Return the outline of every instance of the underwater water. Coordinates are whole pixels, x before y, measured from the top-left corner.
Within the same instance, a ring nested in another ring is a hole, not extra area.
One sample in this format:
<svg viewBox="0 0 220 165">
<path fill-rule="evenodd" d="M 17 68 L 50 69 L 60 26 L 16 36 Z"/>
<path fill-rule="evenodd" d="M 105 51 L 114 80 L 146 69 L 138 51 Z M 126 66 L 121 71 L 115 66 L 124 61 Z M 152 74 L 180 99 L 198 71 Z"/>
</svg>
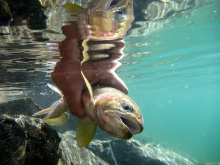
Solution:
<svg viewBox="0 0 220 165">
<path fill-rule="evenodd" d="M 133 37 L 129 37 L 125 39 L 127 44 L 124 52 L 127 56 L 121 61 L 126 64 L 119 69 L 119 74 L 124 80 L 130 91 L 129 95 L 134 99 L 141 109 L 144 117 L 145 127 L 144 132 L 137 136 L 141 139 L 149 137 L 178 151 L 189 155 L 193 157 L 199 162 L 220 162 L 220 35 L 219 31 L 220 27 L 220 3 L 216 1 L 216 3 L 204 6 L 191 11 L 187 11 L 182 15 L 175 15 L 166 25 L 150 34 Z"/>
<path fill-rule="evenodd" d="M 119 61 L 123 64 L 115 71 L 126 84 L 129 90 L 129 96 L 133 99 L 141 109 L 144 119 L 144 131 L 140 134 L 133 137 L 144 143 L 150 139 L 155 143 L 161 144 L 170 148 L 184 156 L 194 158 L 197 162 L 208 163 L 220 163 L 220 31 L 220 1 L 209 1 L 196 7 L 163 19 L 149 22 L 147 29 L 144 23 L 140 22 L 140 27 L 131 29 L 125 38 L 124 58 Z M 60 60 L 58 45 L 57 43 L 66 38 L 62 35 L 51 31 L 35 30 L 31 30 L 24 26 L 14 30 L 12 35 L 2 35 L 0 45 L 1 56 L 0 57 L 0 102 L 26 97 L 30 97 L 39 105 L 43 108 L 47 108 L 56 100 L 61 97 L 46 86 L 47 82 L 52 83 L 50 75 L 56 63 Z"/>
</svg>

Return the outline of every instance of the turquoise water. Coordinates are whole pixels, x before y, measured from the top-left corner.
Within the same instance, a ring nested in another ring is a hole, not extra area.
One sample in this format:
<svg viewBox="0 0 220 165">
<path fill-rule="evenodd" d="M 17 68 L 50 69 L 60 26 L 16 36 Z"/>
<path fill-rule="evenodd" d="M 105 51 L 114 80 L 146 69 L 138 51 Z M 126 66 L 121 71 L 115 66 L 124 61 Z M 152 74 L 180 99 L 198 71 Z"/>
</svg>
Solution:
<svg viewBox="0 0 220 165">
<path fill-rule="evenodd" d="M 185 13 L 180 13 L 170 18 L 169 23 L 165 24 L 159 29 L 145 35 L 140 35 L 136 37 L 129 37 L 125 38 L 126 46 L 124 52 L 126 56 L 121 62 L 125 65 L 118 69 L 119 74 L 125 82 L 130 91 L 129 95 L 135 100 L 141 109 L 145 120 L 145 130 L 137 137 L 142 139 L 149 137 L 160 143 L 165 144 L 177 151 L 193 157 L 199 162 L 220 162 L 220 30 L 220 1 L 216 1 L 215 3 L 206 5 L 193 10 L 186 11 Z"/>
</svg>

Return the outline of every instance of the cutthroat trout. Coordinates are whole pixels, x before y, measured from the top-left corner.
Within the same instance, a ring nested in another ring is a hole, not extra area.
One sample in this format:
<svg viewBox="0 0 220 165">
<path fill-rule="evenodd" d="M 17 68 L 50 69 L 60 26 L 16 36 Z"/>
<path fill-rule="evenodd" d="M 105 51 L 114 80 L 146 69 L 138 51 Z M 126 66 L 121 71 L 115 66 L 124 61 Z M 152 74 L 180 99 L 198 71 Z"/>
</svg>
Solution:
<svg viewBox="0 0 220 165">
<path fill-rule="evenodd" d="M 82 99 L 87 115 L 86 117 L 80 118 L 77 124 L 77 141 L 80 147 L 83 147 L 89 144 L 94 137 L 97 125 L 103 130 L 110 134 L 111 136 L 122 139 L 129 139 L 135 134 L 142 132 L 144 123 L 142 115 L 140 110 L 134 101 L 129 97 L 122 92 L 112 87 L 98 86 L 91 87 L 89 83 L 86 80 L 86 84 L 88 88 L 82 95 Z M 56 87 L 50 84 L 47 84 L 50 88 L 62 96 L 61 99 L 53 103 L 50 108 L 41 111 L 32 115 L 35 116 L 44 114 L 48 114 L 44 121 L 51 125 L 61 125 L 65 123 L 68 119 L 68 114 L 65 112 L 69 109 L 65 99 L 60 90 Z"/>
</svg>

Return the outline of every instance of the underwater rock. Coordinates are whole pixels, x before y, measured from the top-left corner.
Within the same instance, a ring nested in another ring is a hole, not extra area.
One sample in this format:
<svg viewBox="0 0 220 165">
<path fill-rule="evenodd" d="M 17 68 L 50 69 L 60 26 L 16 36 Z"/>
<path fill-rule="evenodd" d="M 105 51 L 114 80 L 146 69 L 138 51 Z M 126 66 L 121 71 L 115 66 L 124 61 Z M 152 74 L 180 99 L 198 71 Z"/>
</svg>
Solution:
<svg viewBox="0 0 220 165">
<path fill-rule="evenodd" d="M 43 164 L 52 165 L 56 164 L 60 165 L 64 165 L 91 164 L 104 164 L 102 165 L 109 164 L 104 161 L 85 148 L 79 148 L 75 139 L 75 134 L 73 131 L 69 131 L 62 135 L 57 132 L 49 127 L 43 120 L 36 118 L 30 117 L 23 115 L 15 116 L 5 115 L 0 115 L 0 160 L 1 164 L 11 164 L 9 165 L 17 164 L 28 165 L 32 164 L 43 165 Z"/>
<path fill-rule="evenodd" d="M 99 141 L 97 140 L 90 143 L 86 148 L 87 148 L 93 152 L 93 153 L 101 158 L 110 164 L 115 164 L 122 165 L 126 164 L 133 165 L 166 165 L 164 164 L 174 165 L 178 164 L 179 165 L 193 165 L 197 164 L 195 161 L 187 159 L 187 158 L 180 155 L 160 145 L 156 145 L 152 143 L 149 143 L 145 145 L 142 145 L 139 141 L 135 140 L 130 140 L 126 141 L 124 140 L 120 140 L 116 139 L 118 140 L 103 141 Z"/>
<path fill-rule="evenodd" d="M 177 153 L 170 149 L 166 146 L 165 145 L 150 143 L 146 143 L 148 144 L 143 145 L 143 147 L 147 156 L 155 159 L 159 159 L 160 161 L 166 163 L 164 164 L 175 165 L 196 165 L 197 163 L 194 159 L 188 156 L 185 157 Z"/>
<path fill-rule="evenodd" d="M 60 143 L 60 149 L 62 152 L 61 156 L 59 160 L 59 165 L 68 165 L 73 164 L 71 165 L 88 164 L 97 165 L 101 164 L 104 165 L 108 164 L 108 163 L 101 159 L 99 157 L 89 150 L 83 147 L 84 148 L 80 148 L 77 143 L 75 136 L 76 133 L 73 131 L 68 131 L 61 135 L 62 139 Z"/>
<path fill-rule="evenodd" d="M 7 115 L 1 115 L 0 118 L 0 162 L 3 164 L 40 164 L 56 164 L 59 159 L 59 148 L 60 138 L 57 132 L 51 129 L 48 125 L 43 122 L 43 120 L 22 115 L 14 117 Z"/>
<path fill-rule="evenodd" d="M 29 116 L 30 116 L 42 109 L 30 98 L 25 98 L 23 99 L 22 99 L 10 101 L 0 104 L 0 114 L 19 115 L 22 114 Z"/>
<path fill-rule="evenodd" d="M 8 25 L 10 20 L 12 19 L 12 15 L 9 8 L 7 3 L 5 1 L 1 0 L 0 1 L 0 25 L 2 26 L 6 26 Z"/>
<path fill-rule="evenodd" d="M 86 148 L 90 150 L 95 154 L 110 164 L 115 164 L 122 165 L 126 164 L 133 165 L 165 165 L 165 163 L 160 160 L 156 158 L 153 158 L 147 155 L 144 148 L 143 147 L 138 141 L 134 140 L 130 140 L 126 141 L 124 140 L 120 140 L 116 139 L 118 140 L 104 141 L 97 141 L 99 140 L 90 143 Z"/>
<path fill-rule="evenodd" d="M 27 24 L 30 29 L 42 29 L 46 28 L 46 19 L 47 17 L 45 16 L 43 7 L 40 2 L 39 0 L 30 0 L 32 1 L 22 0 L 17 1 L 15 0 L 0 0 L 0 9 L 5 9 L 0 11 L 1 16 L 0 17 L 2 19 L 0 22 L 0 26 L 9 25 L 7 24 L 14 25 L 22 25 L 22 23 L 25 19 L 27 22 Z"/>
</svg>

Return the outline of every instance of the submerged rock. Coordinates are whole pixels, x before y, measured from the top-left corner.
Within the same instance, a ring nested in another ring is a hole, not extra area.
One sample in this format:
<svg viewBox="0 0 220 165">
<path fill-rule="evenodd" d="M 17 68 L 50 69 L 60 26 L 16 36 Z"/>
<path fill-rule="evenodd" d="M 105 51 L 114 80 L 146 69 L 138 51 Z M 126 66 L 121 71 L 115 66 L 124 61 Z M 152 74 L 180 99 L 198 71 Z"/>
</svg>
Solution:
<svg viewBox="0 0 220 165">
<path fill-rule="evenodd" d="M 30 98 L 25 98 L 23 99 L 22 99 L 10 101 L 0 104 L 0 114 L 19 115 L 22 114 L 29 116 L 30 116 L 37 112 L 41 110 L 41 108 Z"/>
<path fill-rule="evenodd" d="M 73 164 L 71 165 L 88 164 L 97 165 L 101 164 L 104 165 L 109 164 L 103 160 L 89 150 L 85 148 L 80 148 L 77 143 L 75 137 L 75 132 L 73 131 L 67 131 L 67 132 L 61 135 L 62 139 L 60 143 L 60 149 L 62 152 L 61 156 L 59 160 L 59 165 L 68 165 Z"/>
<path fill-rule="evenodd" d="M 3 164 L 57 164 L 59 157 L 59 144 L 61 139 L 58 133 L 50 128 L 48 125 L 43 122 L 43 120 L 22 115 L 14 117 L 7 115 L 1 115 L 0 118 L 0 162 Z"/>
<path fill-rule="evenodd" d="M 138 141 L 134 140 L 124 141 L 126 140 L 112 140 L 110 141 L 97 141 L 90 143 L 87 147 L 88 149 L 92 151 L 98 156 L 109 163 L 110 164 L 115 164 L 122 165 L 126 164 L 133 165 L 165 165 L 165 163 L 160 160 L 156 158 L 153 158 L 147 155 L 144 148 L 143 147 Z"/>
<path fill-rule="evenodd" d="M 142 145 L 139 141 L 135 140 L 128 140 L 128 141 L 117 139 L 118 140 L 100 141 L 97 140 L 92 142 L 86 147 L 93 152 L 98 156 L 111 164 L 115 164 L 122 165 L 126 164 L 133 165 L 167 165 L 165 164 L 172 165 L 193 165 L 197 164 L 194 160 L 190 160 L 172 151 L 167 148 L 160 145 L 156 145 L 152 143 L 149 143 L 145 145 Z"/>
<path fill-rule="evenodd" d="M 85 148 L 80 148 L 77 144 L 75 139 L 75 135 L 73 131 L 68 132 L 62 135 L 57 132 L 49 127 L 43 120 L 22 115 L 17 116 L 1 115 L 0 118 L 0 160 L 1 164 L 23 164 L 27 165 L 32 164 L 44 165 L 42 164 L 50 165 L 54 165 L 56 164 L 61 165 L 92 164 L 109 164 L 104 161 Z"/>
</svg>

